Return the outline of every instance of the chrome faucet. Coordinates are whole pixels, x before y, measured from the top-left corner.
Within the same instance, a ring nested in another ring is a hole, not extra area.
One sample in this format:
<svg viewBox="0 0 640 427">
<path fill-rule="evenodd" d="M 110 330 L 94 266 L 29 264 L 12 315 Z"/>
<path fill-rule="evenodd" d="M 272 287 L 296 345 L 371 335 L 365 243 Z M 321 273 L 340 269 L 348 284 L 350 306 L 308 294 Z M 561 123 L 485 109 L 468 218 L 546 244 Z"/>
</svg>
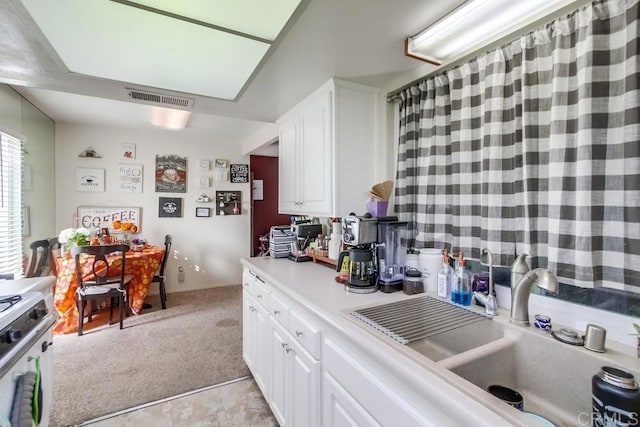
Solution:
<svg viewBox="0 0 640 427">
<path fill-rule="evenodd" d="M 553 294 L 558 294 L 559 286 L 555 276 L 547 270 L 542 268 L 538 268 L 529 271 L 515 283 L 511 283 L 512 299 L 510 322 L 520 326 L 529 326 L 529 313 L 528 309 L 529 297 L 532 286 L 535 284 Z"/>
<path fill-rule="evenodd" d="M 477 291 L 473 294 L 474 298 L 481 302 L 485 307 L 485 314 L 489 316 L 497 316 L 497 301 L 494 295 L 493 270 L 492 272 L 492 253 L 486 248 L 482 250 L 482 254 L 486 253 L 487 254 L 489 269 L 489 287 L 487 296 L 484 293 Z"/>
</svg>

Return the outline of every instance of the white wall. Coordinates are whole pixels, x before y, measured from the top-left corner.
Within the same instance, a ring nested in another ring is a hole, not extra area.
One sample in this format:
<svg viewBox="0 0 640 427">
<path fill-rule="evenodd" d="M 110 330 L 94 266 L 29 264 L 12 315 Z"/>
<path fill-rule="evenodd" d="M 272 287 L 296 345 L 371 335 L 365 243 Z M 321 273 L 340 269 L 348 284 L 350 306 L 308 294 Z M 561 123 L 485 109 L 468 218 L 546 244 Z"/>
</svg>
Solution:
<svg viewBox="0 0 640 427">
<path fill-rule="evenodd" d="M 231 141 L 213 141 L 207 135 L 194 133 L 188 129 L 177 132 L 151 128 L 147 130 L 114 128 L 58 123 L 56 127 L 55 169 L 56 195 L 56 228 L 58 232 L 62 229 L 74 226 L 73 219 L 78 206 L 133 206 L 142 208 L 141 232 L 137 236 L 145 238 L 155 245 L 163 245 L 165 233 L 173 236 L 173 256 L 169 259 L 167 267 L 167 293 L 237 284 L 241 283 L 240 257 L 249 256 L 250 231 L 249 210 L 249 184 L 237 184 L 213 182 L 213 187 L 205 190 L 198 188 L 198 178 L 202 175 L 213 177 L 213 169 L 206 175 L 198 171 L 199 160 L 227 159 L 232 163 L 248 163 L 248 157 L 242 155 L 242 144 Z M 170 154 L 187 157 L 188 176 L 187 181 L 187 193 L 156 193 L 154 184 L 155 156 Z M 195 200 L 203 191 L 214 198 L 216 190 L 242 191 L 242 215 L 215 216 L 214 203 L 196 204 Z M 117 167 L 119 163 L 142 164 L 144 168 L 143 193 L 134 195 L 118 193 Z M 76 167 L 102 168 L 106 169 L 105 192 L 76 192 L 74 183 Z M 158 201 L 159 197 L 183 197 L 183 218 L 158 218 Z M 136 144 L 136 160 L 119 160 L 120 146 L 123 142 Z M 195 206 L 212 207 L 212 218 L 195 218 Z M 89 145 L 102 155 L 101 159 L 77 157 Z M 177 281 L 178 266 L 184 266 L 186 279 L 182 284 Z"/>
</svg>

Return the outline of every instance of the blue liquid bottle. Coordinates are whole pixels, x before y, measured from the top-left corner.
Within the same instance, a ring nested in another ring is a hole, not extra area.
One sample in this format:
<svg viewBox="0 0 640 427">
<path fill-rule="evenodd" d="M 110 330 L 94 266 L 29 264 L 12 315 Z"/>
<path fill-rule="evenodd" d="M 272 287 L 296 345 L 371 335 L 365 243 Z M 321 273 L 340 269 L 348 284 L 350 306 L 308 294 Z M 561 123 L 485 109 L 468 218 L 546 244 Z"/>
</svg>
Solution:
<svg viewBox="0 0 640 427">
<path fill-rule="evenodd" d="M 470 306 L 472 299 L 472 289 L 471 278 L 469 274 L 465 269 L 466 263 L 463 252 L 460 250 L 458 258 L 458 267 L 455 274 L 454 283 L 454 288 L 452 291 L 451 296 L 452 302 L 466 306 Z"/>
</svg>

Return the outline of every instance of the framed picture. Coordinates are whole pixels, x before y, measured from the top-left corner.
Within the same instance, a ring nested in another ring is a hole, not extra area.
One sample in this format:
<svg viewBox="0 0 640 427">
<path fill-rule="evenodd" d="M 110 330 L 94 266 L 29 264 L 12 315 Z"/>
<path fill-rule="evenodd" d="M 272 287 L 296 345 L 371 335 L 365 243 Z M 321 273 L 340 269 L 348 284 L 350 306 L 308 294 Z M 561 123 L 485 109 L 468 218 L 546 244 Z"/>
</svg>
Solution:
<svg viewBox="0 0 640 427">
<path fill-rule="evenodd" d="M 208 172 L 210 168 L 210 164 L 209 160 L 200 160 L 199 163 L 199 172 Z"/>
<path fill-rule="evenodd" d="M 203 189 L 205 188 L 209 188 L 210 186 L 210 182 L 209 177 L 205 176 L 201 176 L 199 179 L 199 188 Z"/>
<path fill-rule="evenodd" d="M 119 192 L 123 193 L 142 194 L 143 174 L 143 165 L 139 164 L 118 164 Z"/>
<path fill-rule="evenodd" d="M 231 174 L 231 183 L 249 183 L 249 171 L 248 164 L 232 164 L 230 172 Z"/>
<path fill-rule="evenodd" d="M 228 164 L 228 160 L 220 159 L 215 159 L 215 167 L 218 168 L 227 168 L 229 163 Z"/>
<path fill-rule="evenodd" d="M 187 169 L 187 158 L 174 155 L 167 155 L 165 156 L 156 156 L 156 165 L 155 186 L 156 192 L 186 193 Z"/>
<path fill-rule="evenodd" d="M 89 192 L 105 192 L 105 169 L 76 168 L 76 183 L 75 187 L 76 191 Z"/>
<path fill-rule="evenodd" d="M 159 217 L 163 217 L 178 218 L 182 217 L 182 198 L 159 197 Z"/>
<path fill-rule="evenodd" d="M 122 159 L 135 160 L 136 156 L 136 145 L 132 143 L 122 143 L 121 146 L 121 155 Z"/>
<path fill-rule="evenodd" d="M 225 169 L 215 170 L 214 180 L 218 182 L 227 182 L 229 178 L 228 177 L 229 171 Z"/>
<path fill-rule="evenodd" d="M 210 217 L 211 215 L 211 209 L 207 207 L 196 207 L 196 217 Z"/>
</svg>

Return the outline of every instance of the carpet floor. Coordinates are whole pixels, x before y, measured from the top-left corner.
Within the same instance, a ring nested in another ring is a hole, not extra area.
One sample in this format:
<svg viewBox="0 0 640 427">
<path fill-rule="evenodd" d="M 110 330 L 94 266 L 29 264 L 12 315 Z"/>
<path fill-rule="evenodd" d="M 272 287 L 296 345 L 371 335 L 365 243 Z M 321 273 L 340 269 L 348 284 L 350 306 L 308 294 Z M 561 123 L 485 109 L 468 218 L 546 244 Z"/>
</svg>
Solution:
<svg viewBox="0 0 640 427">
<path fill-rule="evenodd" d="M 126 317 L 123 331 L 116 324 L 99 326 L 86 330 L 82 337 L 72 334 L 55 336 L 53 350 L 53 402 L 50 421 L 51 427 L 68 426 L 124 409 L 247 375 L 249 372 L 242 358 L 242 286 L 232 286 L 169 294 L 166 310 L 161 310 L 158 297 L 149 297 L 148 301 L 153 307 L 136 316 Z"/>
</svg>

